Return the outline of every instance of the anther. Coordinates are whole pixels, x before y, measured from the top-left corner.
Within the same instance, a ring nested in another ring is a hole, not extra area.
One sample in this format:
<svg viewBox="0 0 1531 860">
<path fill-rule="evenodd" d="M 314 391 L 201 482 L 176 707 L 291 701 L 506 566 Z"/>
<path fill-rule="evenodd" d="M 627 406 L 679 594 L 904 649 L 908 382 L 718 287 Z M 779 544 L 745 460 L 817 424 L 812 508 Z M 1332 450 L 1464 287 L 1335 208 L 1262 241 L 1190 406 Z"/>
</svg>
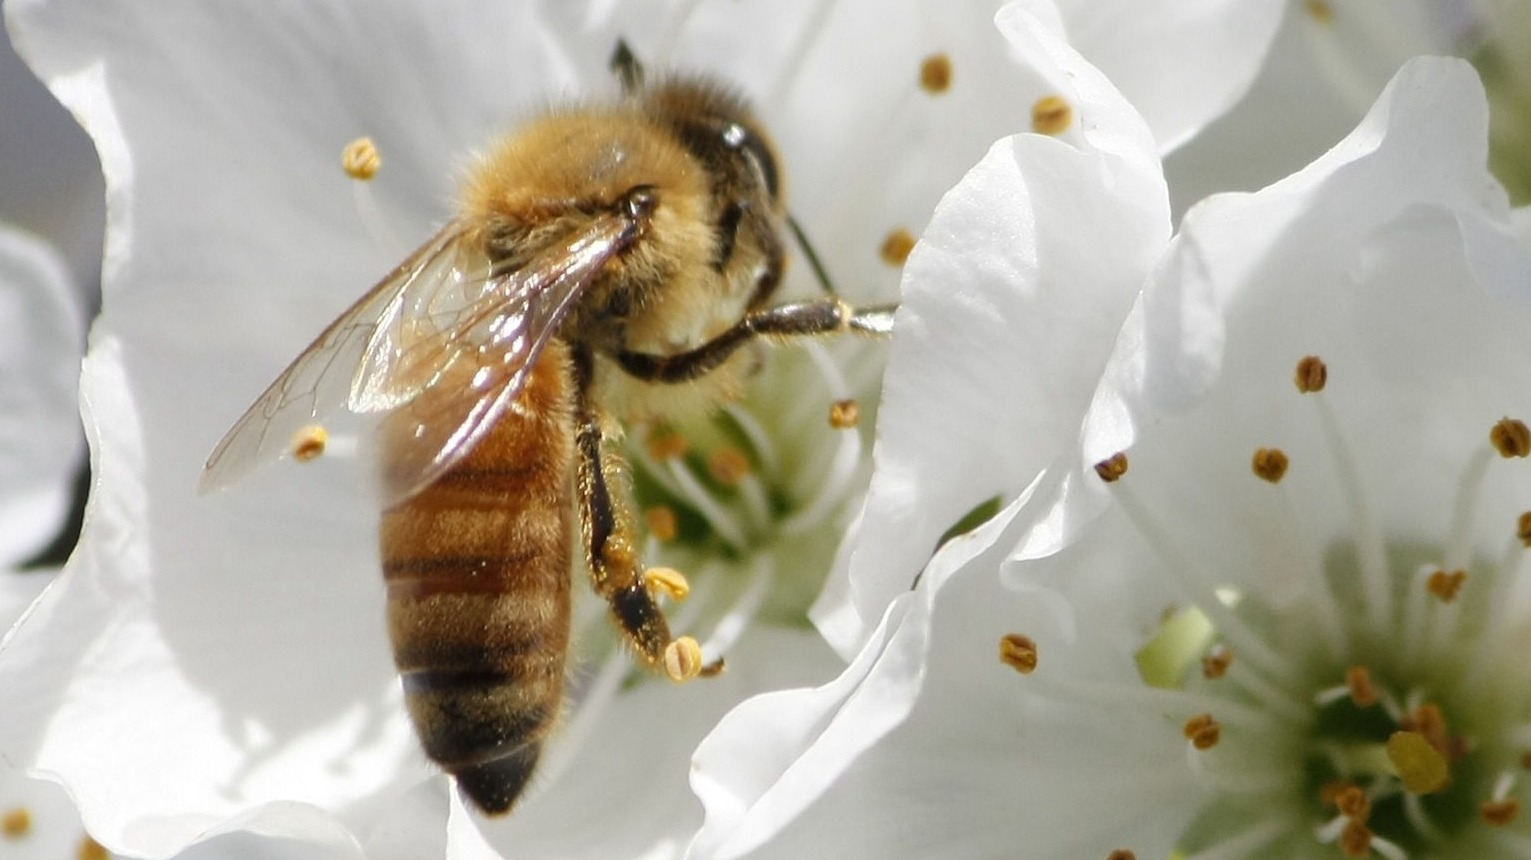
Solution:
<svg viewBox="0 0 1531 860">
<path fill-rule="evenodd" d="M 308 425 L 296 431 L 290 443 L 289 450 L 294 459 L 300 462 L 309 462 L 321 456 L 325 451 L 328 440 L 328 432 L 322 425 Z"/>
<path fill-rule="evenodd" d="M 1443 570 L 1435 570 L 1427 579 L 1426 587 L 1430 594 L 1435 597 L 1443 603 L 1452 603 L 1460 592 L 1467 578 L 1466 570 L 1447 571 Z"/>
<path fill-rule="evenodd" d="M 1001 638 L 999 645 L 999 655 L 1001 662 L 1009 666 L 1022 674 L 1029 674 L 1036 669 L 1038 662 L 1038 651 L 1035 641 L 1021 634 L 1007 634 Z"/>
<path fill-rule="evenodd" d="M 1097 474 L 1104 482 L 1111 483 L 1117 481 L 1126 474 L 1129 464 L 1126 454 L 1122 452 L 1118 452 L 1110 457 L 1095 464 L 1094 469 Z"/>
<path fill-rule="evenodd" d="M 1211 680 L 1219 679 L 1225 676 L 1233 661 L 1233 652 L 1224 645 L 1215 645 L 1202 659 L 1202 671 L 1204 678 Z"/>
<path fill-rule="evenodd" d="M 1512 797 L 1499 800 L 1484 801 L 1480 806 L 1480 814 L 1484 821 L 1491 826 L 1505 826 L 1511 823 L 1517 818 L 1519 810 L 1519 801 Z"/>
<path fill-rule="evenodd" d="M 1252 470 L 1256 476 L 1272 484 L 1279 483 L 1285 475 L 1289 466 L 1289 458 L 1281 449 L 1273 448 L 1258 448 L 1255 452 L 1252 459 Z"/>
<path fill-rule="evenodd" d="M 1332 5 L 1326 0 L 1307 0 L 1305 7 L 1308 14 L 1316 21 L 1321 24 L 1327 24 L 1332 23 L 1335 14 Z"/>
<path fill-rule="evenodd" d="M 920 86 L 929 93 L 938 94 L 946 91 L 951 87 L 953 73 L 952 62 L 949 56 L 943 53 L 938 53 L 925 58 L 921 65 L 920 72 Z"/>
<path fill-rule="evenodd" d="M 33 824 L 31 813 L 27 808 L 19 807 L 0 814 L 0 834 L 9 839 L 18 840 L 30 834 Z"/>
<path fill-rule="evenodd" d="M 1346 857 L 1357 858 L 1370 857 L 1373 835 L 1369 828 L 1362 822 L 1351 819 L 1341 833 L 1337 841 L 1337 845 Z"/>
<path fill-rule="evenodd" d="M 1369 819 L 1372 809 L 1372 800 L 1365 790 L 1355 785 L 1348 785 L 1337 793 L 1334 799 L 1334 805 L 1340 814 L 1355 821 L 1364 823 Z"/>
<path fill-rule="evenodd" d="M 1327 367 L 1324 361 L 1316 356 L 1305 356 L 1297 363 L 1295 375 L 1295 384 L 1300 393 L 1315 393 L 1323 390 L 1327 381 Z"/>
<path fill-rule="evenodd" d="M 1346 673 L 1346 685 L 1349 690 L 1351 699 L 1354 705 L 1359 708 L 1367 708 L 1379 702 L 1379 696 L 1370 676 L 1368 668 L 1361 666 L 1351 666 Z"/>
<path fill-rule="evenodd" d="M 1125 849 L 1115 849 L 1108 855 L 1107 860 L 1136 860 L 1136 856 L 1133 851 Z"/>
<path fill-rule="evenodd" d="M 1446 787 L 1451 779 L 1448 764 L 1445 758 L 1424 735 L 1414 731 L 1398 731 L 1391 735 L 1386 744 L 1387 755 L 1407 791 L 1419 795 L 1434 793 Z"/>
<path fill-rule="evenodd" d="M 1048 95 L 1037 100 L 1032 107 L 1032 130 L 1037 133 L 1047 135 L 1059 135 L 1070 127 L 1073 117 L 1072 108 L 1068 101 L 1058 95 Z"/>
<path fill-rule="evenodd" d="M 1183 726 L 1183 733 L 1196 749 L 1205 751 L 1217 745 L 1220 739 L 1221 725 L 1208 713 L 1190 717 Z"/>
<path fill-rule="evenodd" d="M 650 457 L 657 462 L 663 462 L 684 456 L 689 449 L 689 444 L 685 438 L 673 432 L 658 432 L 648 437 L 647 446 Z"/>
<path fill-rule="evenodd" d="M 1531 453 L 1531 429 L 1522 421 L 1506 417 L 1496 423 L 1490 434 L 1490 441 L 1503 458 L 1522 458 Z"/>
<path fill-rule="evenodd" d="M 703 666 L 698 673 L 698 677 L 703 678 L 713 678 L 722 675 L 726 670 L 726 664 L 724 658 L 720 657 Z"/>
<path fill-rule="evenodd" d="M 739 485 L 751 472 L 751 464 L 746 454 L 738 449 L 731 447 L 721 447 L 713 452 L 708 459 L 708 469 L 711 476 L 720 484 L 731 487 Z"/>
<path fill-rule="evenodd" d="M 675 601 L 684 600 L 689 594 L 689 584 L 683 574 L 673 568 L 665 567 L 654 567 L 646 570 L 643 574 L 644 586 L 652 593 L 662 593 Z"/>
<path fill-rule="evenodd" d="M 649 534 L 661 542 L 668 542 L 674 540 L 678 534 L 678 519 L 674 509 L 663 505 L 648 508 L 644 514 L 645 520 Z"/>
<path fill-rule="evenodd" d="M 361 137 L 347 144 L 342 152 L 342 166 L 347 175 L 354 179 L 364 181 L 372 179 L 381 168 L 381 156 L 375 144 L 370 137 Z"/>
<path fill-rule="evenodd" d="M 834 402 L 831 406 L 829 414 L 829 422 L 831 427 L 835 429 L 850 429 L 856 427 L 859 422 L 860 412 L 858 400 L 853 399 L 845 399 Z"/>
<path fill-rule="evenodd" d="M 1517 535 L 1524 545 L 1531 548 L 1531 510 L 1520 515 L 1517 522 Z"/>
<path fill-rule="evenodd" d="M 1333 780 L 1322 786 L 1319 792 L 1319 800 L 1321 805 L 1338 809 L 1341 796 L 1351 789 L 1356 787 L 1354 783 L 1346 780 Z"/>
<path fill-rule="evenodd" d="M 668 678 L 677 683 L 683 683 L 698 677 L 701 673 L 703 666 L 701 649 L 696 640 L 689 636 L 683 636 L 667 645 L 664 652 L 664 668 Z"/>
<path fill-rule="evenodd" d="M 916 238 L 909 230 L 902 228 L 898 228 L 889 232 L 879 249 L 879 255 L 883 262 L 891 266 L 902 266 L 912 251 L 916 243 Z"/>
<path fill-rule="evenodd" d="M 105 847 L 88 835 L 82 838 L 76 853 L 77 860 L 110 860 L 110 853 Z"/>
</svg>

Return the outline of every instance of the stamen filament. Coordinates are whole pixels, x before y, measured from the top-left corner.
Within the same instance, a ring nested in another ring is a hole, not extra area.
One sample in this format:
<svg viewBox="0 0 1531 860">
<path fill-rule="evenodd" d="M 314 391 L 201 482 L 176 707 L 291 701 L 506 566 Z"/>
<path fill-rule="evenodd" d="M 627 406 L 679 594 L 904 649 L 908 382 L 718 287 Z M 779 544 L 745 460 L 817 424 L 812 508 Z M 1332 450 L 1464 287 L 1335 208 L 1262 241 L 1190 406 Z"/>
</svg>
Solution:
<svg viewBox="0 0 1531 860">
<path fill-rule="evenodd" d="M 746 537 L 732 517 L 705 488 L 683 459 L 673 459 L 665 462 L 664 467 L 680 491 L 678 495 L 694 508 L 707 522 L 712 531 L 735 551 L 742 551 L 746 545 Z"/>
<path fill-rule="evenodd" d="M 713 658 L 726 654 L 737 643 L 754 619 L 770 591 L 776 575 L 774 557 L 764 554 L 756 554 L 751 563 L 747 589 L 735 600 L 729 610 L 715 626 L 712 632 L 702 644 L 703 653 Z"/>
<path fill-rule="evenodd" d="M 1446 539 L 1443 566 L 1450 570 L 1466 568 L 1469 561 L 1468 554 L 1476 504 L 1479 498 L 1488 466 L 1497 455 L 1491 446 L 1481 446 L 1475 449 L 1464 468 L 1454 501 L 1451 525 Z"/>
<path fill-rule="evenodd" d="M 1346 653 L 1347 645 L 1345 639 L 1344 624 L 1339 614 L 1339 602 L 1331 589 L 1320 562 L 1311 551 L 1315 542 L 1307 538 L 1299 527 L 1297 507 L 1286 484 L 1275 485 L 1280 529 L 1290 537 L 1286 543 L 1299 557 L 1300 574 L 1304 581 L 1307 607 L 1312 612 L 1329 655 L 1336 656 Z"/>
<path fill-rule="evenodd" d="M 748 533 L 758 535 L 767 533 L 770 528 L 773 517 L 765 486 L 756 473 L 751 472 L 745 475 L 738 487 L 743 504 Z"/>
<path fill-rule="evenodd" d="M 1375 634 L 1386 630 L 1393 613 L 1393 591 L 1389 579 L 1382 535 L 1369 509 L 1360 471 L 1351 448 L 1326 393 L 1316 392 L 1308 396 L 1315 404 L 1322 431 L 1327 440 L 1341 489 L 1352 514 L 1352 525 L 1361 572 L 1365 606 L 1371 631 Z"/>
<path fill-rule="evenodd" d="M 1259 819 L 1251 826 L 1241 832 L 1184 858 L 1187 860 L 1239 860 L 1257 855 L 1260 850 L 1289 832 L 1293 826 L 1291 822 L 1273 816 Z"/>
<path fill-rule="evenodd" d="M 746 438 L 759 464 L 760 471 L 768 475 L 777 475 L 780 471 L 779 454 L 772 439 L 750 410 L 744 408 L 736 404 L 728 404 L 723 409 L 724 414 L 734 422 L 736 426 Z"/>
<path fill-rule="evenodd" d="M 1413 828 L 1428 842 L 1438 843 L 1446 838 L 1430 817 L 1424 807 L 1422 796 L 1408 792 L 1402 792 L 1403 805 L 1405 816 Z"/>
</svg>

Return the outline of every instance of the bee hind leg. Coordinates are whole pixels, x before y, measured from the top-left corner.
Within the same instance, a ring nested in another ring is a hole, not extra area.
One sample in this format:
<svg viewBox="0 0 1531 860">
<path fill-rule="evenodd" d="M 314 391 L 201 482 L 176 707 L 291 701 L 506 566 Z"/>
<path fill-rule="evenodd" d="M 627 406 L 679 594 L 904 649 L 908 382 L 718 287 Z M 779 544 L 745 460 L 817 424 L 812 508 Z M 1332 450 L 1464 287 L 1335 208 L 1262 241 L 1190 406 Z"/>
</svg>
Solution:
<svg viewBox="0 0 1531 860">
<path fill-rule="evenodd" d="M 580 392 L 576 408 L 577 481 L 584 552 L 595 592 L 608 602 L 617 628 L 647 664 L 664 672 L 672 681 L 681 682 L 721 672 L 721 662 L 704 665 L 700 647 L 692 636 L 672 637 L 666 617 L 656 598 L 659 593 L 683 597 L 687 587 L 680 573 L 667 569 L 643 570 L 637 556 L 635 519 L 626 498 L 628 490 L 624 464 L 611 448 L 600 413 L 589 401 L 590 357 L 586 350 L 576 350 L 574 357 Z"/>
</svg>

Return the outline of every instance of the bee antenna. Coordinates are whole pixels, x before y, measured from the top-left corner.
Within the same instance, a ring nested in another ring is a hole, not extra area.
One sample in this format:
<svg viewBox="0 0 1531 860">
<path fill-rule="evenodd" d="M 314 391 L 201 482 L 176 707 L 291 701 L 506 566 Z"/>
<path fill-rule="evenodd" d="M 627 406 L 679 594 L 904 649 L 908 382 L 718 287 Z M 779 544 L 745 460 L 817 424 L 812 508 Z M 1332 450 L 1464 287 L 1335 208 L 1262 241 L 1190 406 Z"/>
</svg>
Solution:
<svg viewBox="0 0 1531 860">
<path fill-rule="evenodd" d="M 816 278 L 827 295 L 836 297 L 837 293 L 825 267 L 808 238 L 806 233 L 796 219 L 789 214 L 787 218 L 787 223 L 796 241 L 803 253 Z"/>
<path fill-rule="evenodd" d="M 609 67 L 618 77 L 624 94 L 633 95 L 642 88 L 644 79 L 644 68 L 623 37 L 619 37 L 609 62 Z"/>
</svg>

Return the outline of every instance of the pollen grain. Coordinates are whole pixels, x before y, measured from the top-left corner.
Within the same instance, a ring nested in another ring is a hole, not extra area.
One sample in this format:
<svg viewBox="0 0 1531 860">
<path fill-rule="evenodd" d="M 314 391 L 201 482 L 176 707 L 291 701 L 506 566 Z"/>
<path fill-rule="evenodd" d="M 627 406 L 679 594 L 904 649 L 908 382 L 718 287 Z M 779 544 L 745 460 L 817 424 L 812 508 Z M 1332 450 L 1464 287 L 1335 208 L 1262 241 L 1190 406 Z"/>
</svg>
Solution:
<svg viewBox="0 0 1531 860">
<path fill-rule="evenodd" d="M 1522 458 L 1531 453 L 1531 429 L 1522 421 L 1506 417 L 1497 422 L 1490 433 L 1490 441 L 1503 458 Z"/>
<path fill-rule="evenodd" d="M 850 429 L 858 426 L 860 415 L 859 402 L 853 398 L 835 401 L 831 406 L 829 414 L 829 425 L 835 429 Z"/>
<path fill-rule="evenodd" d="M 1129 465 L 1127 455 L 1123 452 L 1118 452 L 1110 457 L 1095 464 L 1094 469 L 1098 476 L 1107 483 L 1112 483 L 1118 480 L 1127 473 Z"/>
<path fill-rule="evenodd" d="M 372 139 L 364 136 L 353 140 L 344 147 L 342 155 L 342 166 L 347 175 L 356 180 L 367 181 L 375 177 L 381 166 L 381 157 L 377 147 Z"/>
<path fill-rule="evenodd" d="M 1288 457 L 1280 448 L 1258 448 L 1254 453 L 1251 464 L 1252 470 L 1256 476 L 1270 483 L 1275 484 L 1281 481 L 1289 468 L 1290 462 Z"/>
<path fill-rule="evenodd" d="M 1296 387 L 1300 393 L 1316 393 L 1321 391 L 1325 388 L 1327 381 L 1327 365 L 1320 357 L 1311 355 L 1301 358 L 1296 366 L 1295 381 Z"/>
<path fill-rule="evenodd" d="M 999 655 L 1001 662 L 1022 674 L 1031 674 L 1038 666 L 1038 650 L 1035 641 L 1023 634 L 1007 634 L 1001 638 L 999 645 Z"/>
</svg>

